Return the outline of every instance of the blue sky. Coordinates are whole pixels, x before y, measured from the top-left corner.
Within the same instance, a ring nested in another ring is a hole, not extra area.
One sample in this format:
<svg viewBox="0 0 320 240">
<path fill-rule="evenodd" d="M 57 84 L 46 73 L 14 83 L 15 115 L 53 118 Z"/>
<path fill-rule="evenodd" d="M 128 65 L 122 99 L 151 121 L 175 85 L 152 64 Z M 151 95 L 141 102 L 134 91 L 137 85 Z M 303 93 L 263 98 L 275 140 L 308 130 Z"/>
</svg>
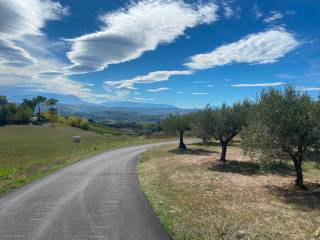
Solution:
<svg viewBox="0 0 320 240">
<path fill-rule="evenodd" d="M 316 97 L 320 89 L 320 19 L 318 15 L 320 8 L 320 2 L 312 0 L 253 1 L 241 0 L 198 1 L 164 0 L 121 1 L 117 0 L 92 0 L 88 1 L 70 0 L 51 1 L 47 0 L 9 0 L 0 2 L 0 93 L 8 96 L 52 93 L 60 95 L 73 95 L 85 101 L 98 103 L 109 101 L 137 101 L 155 103 L 164 103 L 186 108 L 195 107 L 202 107 L 208 104 L 219 105 L 223 102 L 232 103 L 247 97 L 252 98 L 262 89 L 269 86 L 281 88 L 290 83 Z"/>
</svg>

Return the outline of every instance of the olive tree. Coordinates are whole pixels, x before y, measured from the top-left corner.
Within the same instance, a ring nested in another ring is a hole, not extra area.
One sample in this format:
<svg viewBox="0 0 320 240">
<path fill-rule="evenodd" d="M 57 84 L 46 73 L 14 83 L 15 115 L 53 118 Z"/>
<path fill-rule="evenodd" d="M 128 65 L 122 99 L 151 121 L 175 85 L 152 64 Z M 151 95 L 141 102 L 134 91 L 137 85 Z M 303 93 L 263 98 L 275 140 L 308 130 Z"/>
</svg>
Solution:
<svg viewBox="0 0 320 240">
<path fill-rule="evenodd" d="M 202 139 L 203 142 L 208 142 L 212 137 L 213 122 L 212 119 L 212 111 L 209 105 L 204 108 L 206 109 L 193 113 L 193 114 L 191 126 L 193 135 L 197 136 L 198 138 Z"/>
<path fill-rule="evenodd" d="M 51 98 L 47 100 L 46 100 L 45 104 L 48 106 L 49 106 L 48 114 L 49 118 L 48 120 L 51 122 L 51 127 L 54 127 L 54 123 L 58 121 L 59 118 L 57 109 L 53 107 L 58 103 L 58 100 L 56 99 Z"/>
<path fill-rule="evenodd" d="M 174 115 L 171 115 L 164 119 L 162 123 L 162 129 L 163 127 L 164 131 L 171 132 L 179 132 L 179 149 L 186 150 L 186 146 L 184 143 L 184 135 L 185 131 L 191 130 L 191 128 L 190 123 L 191 125 L 190 116 L 188 115 L 183 115 L 178 114 Z"/>
<path fill-rule="evenodd" d="M 251 107 L 252 107 L 250 102 L 246 100 L 247 101 L 240 102 L 230 106 L 224 103 L 220 108 L 212 109 L 212 114 L 211 112 L 212 117 L 210 128 L 211 133 L 214 138 L 220 141 L 221 147 L 221 154 L 220 161 L 225 162 L 226 160 L 227 147 L 231 140 L 240 133 L 242 129 L 246 126 Z"/>
<path fill-rule="evenodd" d="M 263 91 L 259 97 L 257 105 L 250 124 L 243 134 L 243 144 L 246 150 L 256 151 L 263 156 L 271 159 L 275 158 L 282 159 L 292 159 L 296 172 L 296 185 L 302 189 L 306 189 L 303 179 L 302 164 L 308 151 L 314 150 L 319 141 L 319 110 L 315 101 L 310 98 L 310 96 L 297 90 L 292 86 L 287 86 L 283 92 L 273 88 Z"/>
<path fill-rule="evenodd" d="M 41 110 L 40 105 L 46 103 L 47 99 L 47 98 L 42 96 L 38 96 L 32 99 L 32 100 L 34 103 L 36 107 L 37 105 L 37 112 L 38 110 L 37 117 L 39 123 L 41 120 Z"/>
<path fill-rule="evenodd" d="M 209 136 L 214 138 L 220 142 L 221 146 L 221 152 L 220 161 L 225 162 L 226 158 L 227 149 L 228 145 L 232 139 L 240 133 L 244 126 L 246 126 L 248 117 L 249 116 L 252 105 L 249 101 L 245 100 L 246 101 L 229 106 L 225 103 L 219 108 L 213 108 L 208 106 L 203 110 L 198 112 L 195 120 L 194 125 L 199 132 L 205 136 Z"/>
</svg>

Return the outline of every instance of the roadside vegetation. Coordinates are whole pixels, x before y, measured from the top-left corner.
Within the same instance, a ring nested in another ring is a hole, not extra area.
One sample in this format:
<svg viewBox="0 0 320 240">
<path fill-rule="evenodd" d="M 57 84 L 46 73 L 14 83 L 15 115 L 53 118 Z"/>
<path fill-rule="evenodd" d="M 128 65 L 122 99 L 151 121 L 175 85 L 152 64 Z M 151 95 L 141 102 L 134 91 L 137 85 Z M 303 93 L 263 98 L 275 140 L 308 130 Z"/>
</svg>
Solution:
<svg viewBox="0 0 320 240">
<path fill-rule="evenodd" d="M 263 240 L 267 239 L 294 240 L 309 239 L 318 240 L 320 236 L 320 171 L 315 162 L 308 161 L 303 164 L 304 177 L 309 190 L 303 191 L 293 185 L 292 180 L 295 175 L 295 169 L 292 161 L 283 161 L 270 163 L 252 159 L 244 153 L 238 141 L 229 142 L 228 159 L 227 163 L 220 164 L 221 145 L 218 141 L 207 143 L 188 144 L 188 150 L 184 151 L 177 150 L 175 146 L 157 148 L 143 154 L 137 167 L 139 181 L 151 205 L 171 237 L 175 240 L 237 239 L 256 239 Z"/>
<path fill-rule="evenodd" d="M 178 147 L 164 147 L 153 150 L 143 155 L 138 166 L 139 180 L 150 202 L 173 239 L 320 239 L 320 120 L 320 99 L 314 99 L 290 85 L 282 90 L 271 88 L 262 91 L 255 101 L 245 100 L 230 106 L 224 103 L 221 107 L 207 107 L 201 111 L 185 115 L 172 115 L 162 122 L 163 130 L 180 133 L 180 143 Z M 183 136 L 186 132 L 204 140 L 201 144 L 183 145 Z"/>
</svg>

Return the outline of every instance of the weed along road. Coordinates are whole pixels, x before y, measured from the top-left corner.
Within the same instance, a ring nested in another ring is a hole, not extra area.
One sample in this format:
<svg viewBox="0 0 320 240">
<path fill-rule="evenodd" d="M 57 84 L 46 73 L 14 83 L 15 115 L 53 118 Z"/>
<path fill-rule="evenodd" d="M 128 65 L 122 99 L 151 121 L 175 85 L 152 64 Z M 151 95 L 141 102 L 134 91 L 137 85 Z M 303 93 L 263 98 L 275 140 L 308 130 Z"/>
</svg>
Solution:
<svg viewBox="0 0 320 240">
<path fill-rule="evenodd" d="M 18 239 L 35 240 L 41 239 L 50 240 L 78 240 L 97 239 L 120 240 L 165 240 L 169 238 L 150 207 L 144 195 L 140 190 L 135 171 L 136 161 L 139 155 L 144 151 L 160 144 L 150 144 L 119 149 L 103 153 L 76 163 L 60 170 L 46 177 L 25 186 L 0 198 L 0 240 Z"/>
</svg>

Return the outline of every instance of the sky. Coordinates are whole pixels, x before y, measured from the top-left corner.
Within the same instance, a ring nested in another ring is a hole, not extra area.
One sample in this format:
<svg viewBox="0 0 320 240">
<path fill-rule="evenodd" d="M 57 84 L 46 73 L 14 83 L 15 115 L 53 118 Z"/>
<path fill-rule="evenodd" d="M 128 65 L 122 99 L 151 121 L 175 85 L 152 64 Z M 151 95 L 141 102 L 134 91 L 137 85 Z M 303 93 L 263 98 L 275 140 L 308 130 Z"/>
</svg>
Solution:
<svg viewBox="0 0 320 240">
<path fill-rule="evenodd" d="M 320 20 L 319 16 L 320 1 L 312 0 L 218 0 L 214 1 L 208 0 L 144 0 L 136 1 L 114 0 L 24 0 L 0 0 L 0 93 L 10 96 L 51 94 L 74 96 L 86 102 L 95 103 L 114 101 L 130 101 L 169 104 L 184 108 L 200 108 L 208 104 L 217 106 L 225 102 L 231 104 L 245 98 L 254 99 L 262 89 L 269 87 L 283 88 L 288 84 L 293 84 L 302 91 L 306 91 L 315 98 L 320 94 Z"/>
</svg>

